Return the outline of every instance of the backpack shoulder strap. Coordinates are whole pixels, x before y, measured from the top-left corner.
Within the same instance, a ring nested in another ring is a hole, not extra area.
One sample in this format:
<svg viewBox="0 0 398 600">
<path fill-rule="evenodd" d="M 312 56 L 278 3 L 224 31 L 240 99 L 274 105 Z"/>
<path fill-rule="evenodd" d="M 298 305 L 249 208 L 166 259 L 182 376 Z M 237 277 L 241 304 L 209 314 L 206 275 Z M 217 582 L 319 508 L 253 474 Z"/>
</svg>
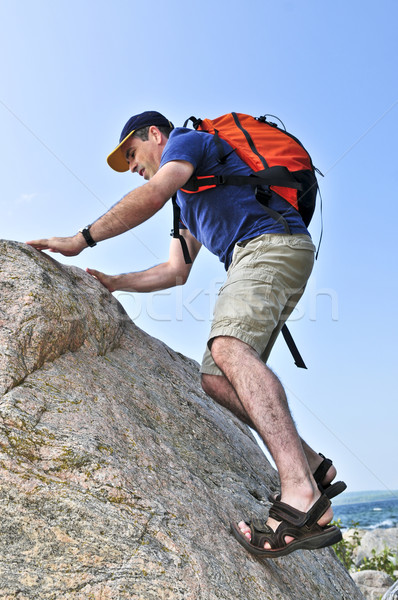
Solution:
<svg viewBox="0 0 398 600">
<path fill-rule="evenodd" d="M 180 208 L 176 201 L 176 194 L 174 194 L 172 198 L 173 212 L 173 228 L 171 232 L 172 237 L 180 240 L 184 258 L 186 264 L 192 264 L 192 259 L 191 259 L 186 241 L 183 236 L 179 233 L 180 225 L 179 227 L 180 221 Z"/>
<path fill-rule="evenodd" d="M 296 367 L 307 369 L 307 368 L 301 355 L 288 328 L 285 323 L 281 330 L 281 332 L 288 347 L 293 357 Z"/>
</svg>

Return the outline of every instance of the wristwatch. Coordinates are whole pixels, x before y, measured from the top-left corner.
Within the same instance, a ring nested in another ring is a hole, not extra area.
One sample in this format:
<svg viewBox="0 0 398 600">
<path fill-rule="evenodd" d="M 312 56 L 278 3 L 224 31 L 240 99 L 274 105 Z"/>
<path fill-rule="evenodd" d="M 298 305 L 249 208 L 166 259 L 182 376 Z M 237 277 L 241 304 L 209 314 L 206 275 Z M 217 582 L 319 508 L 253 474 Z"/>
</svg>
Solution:
<svg viewBox="0 0 398 600">
<path fill-rule="evenodd" d="M 88 225 L 78 231 L 81 233 L 82 233 L 83 237 L 84 237 L 86 242 L 88 245 L 88 246 L 92 247 L 96 246 L 96 242 L 93 239 L 91 235 L 89 230 L 91 226 L 92 225 Z"/>
</svg>

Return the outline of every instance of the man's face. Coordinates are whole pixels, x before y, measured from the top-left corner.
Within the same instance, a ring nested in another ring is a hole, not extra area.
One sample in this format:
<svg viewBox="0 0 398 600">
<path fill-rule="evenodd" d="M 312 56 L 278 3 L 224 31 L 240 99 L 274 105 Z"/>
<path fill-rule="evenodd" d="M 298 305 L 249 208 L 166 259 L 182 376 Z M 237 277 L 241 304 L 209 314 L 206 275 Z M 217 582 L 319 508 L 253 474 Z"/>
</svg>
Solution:
<svg viewBox="0 0 398 600">
<path fill-rule="evenodd" d="M 133 173 L 137 173 L 141 176 L 143 176 L 145 180 L 149 180 L 157 171 L 159 169 L 160 161 L 164 145 L 162 146 L 159 142 L 156 132 L 150 130 L 149 133 L 148 140 L 144 141 L 137 137 L 133 136 L 126 141 L 123 149 L 127 161 L 129 165 L 129 170 Z"/>
</svg>

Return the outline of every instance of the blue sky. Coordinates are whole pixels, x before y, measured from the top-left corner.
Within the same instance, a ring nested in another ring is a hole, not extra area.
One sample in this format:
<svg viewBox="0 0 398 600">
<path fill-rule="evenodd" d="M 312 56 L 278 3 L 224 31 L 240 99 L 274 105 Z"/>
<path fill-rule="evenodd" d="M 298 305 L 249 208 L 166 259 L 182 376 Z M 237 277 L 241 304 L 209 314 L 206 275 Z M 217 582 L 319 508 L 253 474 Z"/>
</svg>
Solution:
<svg viewBox="0 0 398 600">
<path fill-rule="evenodd" d="M 136 175 L 115 173 L 106 165 L 106 155 L 116 146 L 122 126 L 131 115 L 144 110 L 160 110 L 178 126 L 190 115 L 211 118 L 232 110 L 258 115 L 269 113 L 280 116 L 288 130 L 300 138 L 325 176 L 322 180 L 324 235 L 320 255 L 306 293 L 292 320 L 291 329 L 309 367 L 307 371 L 296 369 L 282 341 L 277 343 L 270 362 L 284 383 L 300 433 L 317 450 L 331 457 L 351 490 L 398 489 L 398 471 L 392 463 L 397 454 L 398 393 L 395 379 L 397 327 L 394 303 L 398 293 L 396 259 L 397 187 L 398 179 L 396 141 L 398 117 L 398 87 L 396 74 L 398 0 L 331 2 L 275 0 L 168 2 L 45 0 L 0 1 L 0 170 L 1 238 L 23 241 L 53 235 L 70 235 L 99 216 L 126 193 L 143 182 Z M 137 325 L 179 351 L 200 361 L 207 337 L 216 290 L 224 278 L 223 266 L 205 250 L 201 252 L 186 287 L 151 295 L 115 293 Z M 157 216 L 133 231 L 104 242 L 72 259 L 56 256 L 61 262 L 116 273 L 143 269 L 167 259 L 172 210 L 168 204 Z M 319 236 L 320 218 L 318 209 L 310 230 L 316 242 Z"/>
</svg>

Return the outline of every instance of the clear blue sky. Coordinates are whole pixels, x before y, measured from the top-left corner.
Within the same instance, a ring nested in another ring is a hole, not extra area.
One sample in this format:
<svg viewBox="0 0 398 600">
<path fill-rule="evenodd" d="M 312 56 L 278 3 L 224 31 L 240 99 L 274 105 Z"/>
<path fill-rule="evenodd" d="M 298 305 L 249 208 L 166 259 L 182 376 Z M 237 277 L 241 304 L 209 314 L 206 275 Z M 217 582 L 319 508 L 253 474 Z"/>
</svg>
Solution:
<svg viewBox="0 0 398 600">
<path fill-rule="evenodd" d="M 351 490 L 398 489 L 398 471 L 394 465 L 398 450 L 398 399 L 396 378 L 397 332 L 395 305 L 398 290 L 396 237 L 398 168 L 397 161 L 398 86 L 396 77 L 398 0 L 358 0 L 329 2 L 282 0 L 163 1 L 87 0 L 0 0 L 0 14 L 1 238 L 23 241 L 55 235 L 70 235 L 94 220 L 131 189 L 143 183 L 137 175 L 113 173 L 104 160 L 118 140 L 122 126 L 131 115 L 148 109 L 163 112 L 178 126 L 191 115 L 210 118 L 233 110 L 258 115 L 270 113 L 280 116 L 288 130 L 300 138 L 325 176 L 321 183 L 324 207 L 324 237 L 320 255 L 307 291 L 290 327 L 310 369 L 297 370 L 282 342 L 278 342 L 270 362 L 286 386 L 293 413 L 302 436 L 318 450 L 331 457 Z M 137 325 L 179 351 L 199 361 L 206 341 L 216 289 L 225 276 L 221 264 L 206 251 L 202 251 L 186 287 L 152 295 L 116 294 Z M 171 210 L 168 204 L 156 217 L 133 231 L 105 242 L 73 259 L 56 256 L 61 262 L 116 273 L 142 269 L 165 260 L 168 253 Z M 310 229 L 316 242 L 319 235 L 319 210 Z"/>
</svg>

